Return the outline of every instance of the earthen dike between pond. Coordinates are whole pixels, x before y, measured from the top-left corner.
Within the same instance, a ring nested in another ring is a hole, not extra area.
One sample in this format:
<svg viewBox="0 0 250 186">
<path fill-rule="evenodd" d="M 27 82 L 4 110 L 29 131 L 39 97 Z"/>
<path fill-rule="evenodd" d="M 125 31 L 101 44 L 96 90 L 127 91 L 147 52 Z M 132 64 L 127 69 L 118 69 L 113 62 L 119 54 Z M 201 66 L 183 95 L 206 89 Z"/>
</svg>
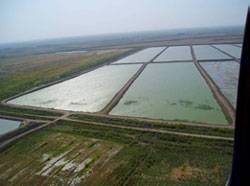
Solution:
<svg viewBox="0 0 250 186">
<path fill-rule="evenodd" d="M 192 61 L 188 61 L 194 63 L 197 69 L 205 80 L 225 115 L 230 121 L 229 125 L 221 125 L 191 122 L 168 120 L 164 120 L 147 118 L 126 116 L 117 116 L 109 115 L 109 112 L 115 107 L 126 92 L 133 83 L 139 76 L 143 71 L 147 65 L 151 63 L 170 46 L 165 45 L 165 48 L 152 59 L 146 63 L 134 63 L 137 64 L 143 64 L 140 68 L 115 95 L 111 100 L 101 111 L 94 113 L 74 111 L 69 111 L 57 109 L 45 108 L 12 104 L 6 103 L 10 100 L 21 96 L 44 88 L 53 85 L 73 78 L 88 72 L 92 71 L 105 65 L 112 65 L 110 61 L 101 65 L 78 74 L 75 74 L 70 76 L 29 90 L 9 98 L 2 101 L 1 104 L 7 106 L 14 108 L 19 108 L 32 109 L 51 112 L 63 114 L 60 116 L 43 116 L 41 117 L 54 119 L 49 121 L 41 119 L 38 120 L 34 119 L 26 119 L 25 117 L 17 116 L 19 117 L 4 115 L 0 115 L 0 118 L 12 119 L 16 119 L 24 121 L 26 123 L 41 123 L 37 127 L 33 128 L 22 133 L 16 136 L 12 136 L 0 145 L 0 149 L 5 146 L 22 137 L 33 132 L 41 129 L 55 123 L 60 120 L 72 120 L 67 117 L 74 114 L 80 114 L 94 116 L 100 116 L 108 118 L 131 119 L 142 121 L 149 121 L 175 125 L 181 124 L 185 125 L 206 127 L 217 128 L 234 128 L 235 112 L 234 108 L 232 106 L 222 93 L 218 87 L 203 68 L 198 62 L 195 55 L 192 45 L 197 44 L 235 44 L 241 42 L 241 38 L 233 39 L 228 41 L 228 38 L 206 43 L 203 41 L 208 41 L 211 37 L 208 38 L 203 38 L 197 42 L 192 43 L 192 39 L 190 39 L 190 43 L 188 44 L 191 48 L 191 52 L 193 59 Z M 213 139 L 217 139 L 232 140 L 232 138 L 213 136 L 191 134 L 187 133 L 179 132 L 168 131 L 164 130 L 164 133 L 171 133 L 177 135 L 183 135 L 204 138 Z M 154 132 L 158 132 L 162 133 L 162 130 L 146 128 L 144 129 L 130 126 L 112 125 L 105 124 L 105 126 L 123 128 L 128 128 L 134 130 L 142 130 Z M 93 124 L 102 126 L 102 123 L 88 122 Z M 172 46 L 183 46 L 177 40 L 177 45 L 170 45 Z M 237 63 L 240 61 L 233 58 L 231 59 Z M 184 46 L 188 45 L 185 39 Z M 78 120 L 76 121 L 83 122 L 82 120 Z M 180 61 L 172 61 L 175 62 L 182 62 Z"/>
</svg>

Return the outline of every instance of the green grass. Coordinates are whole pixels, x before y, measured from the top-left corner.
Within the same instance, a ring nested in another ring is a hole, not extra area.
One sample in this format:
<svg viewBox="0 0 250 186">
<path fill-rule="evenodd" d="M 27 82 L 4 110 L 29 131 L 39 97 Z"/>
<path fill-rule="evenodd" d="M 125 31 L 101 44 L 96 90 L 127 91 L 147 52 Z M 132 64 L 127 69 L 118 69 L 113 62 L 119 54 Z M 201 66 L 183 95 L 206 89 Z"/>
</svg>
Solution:
<svg viewBox="0 0 250 186">
<path fill-rule="evenodd" d="M 86 170 L 91 170 L 90 175 L 83 180 L 81 184 L 88 185 L 144 185 L 171 185 L 175 186 L 180 185 L 200 185 L 204 186 L 209 185 L 225 185 L 228 176 L 230 171 L 232 152 L 232 142 L 220 140 L 211 140 L 152 133 L 123 129 L 96 126 L 74 122 L 64 121 L 59 121 L 56 125 L 43 129 L 20 140 L 0 154 L 0 183 L 10 183 L 11 178 L 26 165 L 27 168 L 18 176 L 24 175 L 15 184 L 27 183 L 31 184 L 36 183 L 48 185 L 53 183 L 60 186 L 60 180 L 71 180 L 74 174 L 62 172 L 62 167 L 57 168 L 47 177 L 40 177 L 33 173 L 42 168 L 38 160 L 41 159 L 42 154 L 46 152 L 52 154 L 57 155 L 69 150 L 73 146 L 79 143 L 85 144 L 90 149 L 96 148 L 95 143 L 108 144 L 100 147 L 111 149 L 113 145 L 122 147 L 121 150 L 104 164 L 93 169 L 91 164 L 86 166 Z M 92 157 L 98 158 L 102 155 L 101 151 Z M 99 140 L 99 142 L 87 143 L 91 139 Z M 17 169 L 11 169 L 12 164 Z M 27 152 L 29 152 L 29 158 L 27 158 Z M 73 154 L 78 152 L 76 150 Z"/>
<path fill-rule="evenodd" d="M 234 129 L 224 128 L 215 128 L 199 126 L 191 126 L 180 124 L 169 124 L 157 122 L 152 121 L 144 121 L 133 119 L 128 119 L 110 118 L 98 116 L 94 116 L 79 114 L 75 115 L 71 115 L 70 118 L 79 120 L 84 121 L 90 121 L 110 124 L 137 127 L 145 128 L 160 129 L 178 132 L 183 132 L 199 134 L 210 135 L 228 137 L 233 137 L 234 133 Z"/>
<path fill-rule="evenodd" d="M 119 153 L 115 158 L 118 162 L 127 162 L 120 165 L 111 175 L 100 178 L 92 184 L 106 183 L 102 185 L 112 184 L 111 185 L 132 185 L 184 185 L 221 185 L 225 184 L 227 177 L 229 173 L 232 154 L 232 142 L 213 140 L 198 139 L 187 137 L 179 137 L 173 135 L 157 134 L 146 132 L 140 132 L 124 129 L 112 129 L 107 127 L 103 127 L 88 125 L 83 125 L 79 123 L 61 122 L 55 127 L 48 129 L 62 132 L 103 139 L 104 140 L 110 140 L 118 143 L 129 144 L 128 148 Z M 198 171 L 197 175 L 190 176 L 190 177 L 177 180 L 170 178 L 172 170 L 185 164 L 189 164 L 195 169 L 201 170 L 201 172 Z M 150 179 L 143 178 L 143 175 L 147 175 Z M 163 180 L 157 178 L 163 176 Z"/>
</svg>

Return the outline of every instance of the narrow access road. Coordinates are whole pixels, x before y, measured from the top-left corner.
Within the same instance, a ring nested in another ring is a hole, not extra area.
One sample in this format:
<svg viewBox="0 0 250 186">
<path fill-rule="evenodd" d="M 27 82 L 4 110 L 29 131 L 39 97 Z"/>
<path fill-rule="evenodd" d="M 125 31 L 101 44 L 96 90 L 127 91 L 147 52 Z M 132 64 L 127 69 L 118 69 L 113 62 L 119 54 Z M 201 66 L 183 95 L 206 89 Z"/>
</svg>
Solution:
<svg viewBox="0 0 250 186">
<path fill-rule="evenodd" d="M 43 123 L 39 125 L 35 128 L 28 130 L 9 139 L 1 143 L 0 144 L 0 149 L 4 149 L 4 148 L 17 140 L 34 132 L 47 127 L 50 125 L 55 124 L 57 121 L 66 119 L 67 117 L 71 115 L 71 113 L 67 112 L 69 113 L 67 113 L 62 116 L 60 116 L 54 120 L 50 121 L 43 122 Z M 37 122 L 40 120 L 34 120 Z"/>
<path fill-rule="evenodd" d="M 157 129 L 145 128 L 128 126 L 122 125 L 106 124 L 97 122 L 85 121 L 75 119 L 71 119 L 67 118 L 64 120 L 69 121 L 94 125 L 99 126 L 109 127 L 114 128 L 126 129 L 140 131 L 146 132 L 150 132 L 166 134 L 176 135 L 181 136 L 192 137 L 208 139 L 223 140 L 230 141 L 234 141 L 234 139 L 230 137 L 226 137 L 207 135 L 199 134 L 180 132 L 171 131 L 167 130 Z"/>
</svg>

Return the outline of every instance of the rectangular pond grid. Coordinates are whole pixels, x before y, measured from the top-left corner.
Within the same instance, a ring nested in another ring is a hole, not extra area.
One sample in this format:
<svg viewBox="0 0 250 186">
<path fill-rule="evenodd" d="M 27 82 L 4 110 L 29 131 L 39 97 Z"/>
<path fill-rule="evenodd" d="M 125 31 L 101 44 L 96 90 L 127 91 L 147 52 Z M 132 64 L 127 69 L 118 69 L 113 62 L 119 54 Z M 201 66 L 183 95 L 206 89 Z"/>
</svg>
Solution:
<svg viewBox="0 0 250 186">
<path fill-rule="evenodd" d="M 112 106 L 107 113 L 111 110 L 110 114 L 117 115 L 143 117 L 159 119 L 174 120 L 204 123 L 224 124 L 228 123 L 219 105 L 213 96 L 211 91 L 193 63 L 185 63 L 188 62 L 193 62 L 191 52 L 190 46 L 170 46 L 169 48 L 163 47 L 153 47 L 145 49 L 113 63 L 118 65 L 108 65 L 77 77 L 22 96 L 8 102 L 15 104 L 67 110 L 89 112 L 98 112 L 103 110 L 116 95 L 118 92 L 138 70 L 143 65 L 135 63 L 146 63 L 156 58 L 152 63 L 147 65 L 145 69 L 139 77 L 133 82 L 131 86 L 125 93 L 115 107 Z M 238 76 L 237 67 L 238 64 L 233 61 L 229 61 L 233 58 L 208 45 L 193 45 L 195 57 L 203 63 L 200 63 L 218 86 L 227 99 L 235 106 L 235 96 L 237 92 L 235 82 Z M 220 77 L 220 73 L 235 79 L 231 86 L 226 77 Z M 228 68 L 228 65 L 222 65 L 218 67 L 217 63 L 227 63 L 231 65 L 232 69 Z M 240 47 L 229 45 L 229 46 L 240 49 Z M 215 45 L 216 47 L 225 45 Z"/>
<path fill-rule="evenodd" d="M 240 58 L 241 56 L 241 48 L 236 46 L 230 45 L 222 44 L 220 45 L 212 45 L 214 46 L 231 55 L 235 57 L 236 58 Z"/>
<path fill-rule="evenodd" d="M 212 46 L 206 45 L 193 45 L 194 50 L 196 57 L 197 60 L 205 60 L 222 59 L 230 59 L 232 58 L 224 54 L 216 49 L 211 47 Z"/>
<path fill-rule="evenodd" d="M 148 62 L 153 59 L 156 55 L 163 51 L 166 47 L 151 47 L 153 48 L 148 48 L 140 51 L 134 54 L 130 55 L 115 62 L 112 64 L 129 63 L 144 63 Z"/>
<path fill-rule="evenodd" d="M 154 63 L 148 65 L 143 72 L 125 94 L 118 104 L 109 114 L 116 115 L 143 117 L 169 120 L 190 121 L 219 124 L 226 124 L 228 123 L 220 107 L 214 98 L 212 93 L 204 80 L 199 73 L 194 64 L 190 63 L 162 63 L 152 64 Z"/>
</svg>

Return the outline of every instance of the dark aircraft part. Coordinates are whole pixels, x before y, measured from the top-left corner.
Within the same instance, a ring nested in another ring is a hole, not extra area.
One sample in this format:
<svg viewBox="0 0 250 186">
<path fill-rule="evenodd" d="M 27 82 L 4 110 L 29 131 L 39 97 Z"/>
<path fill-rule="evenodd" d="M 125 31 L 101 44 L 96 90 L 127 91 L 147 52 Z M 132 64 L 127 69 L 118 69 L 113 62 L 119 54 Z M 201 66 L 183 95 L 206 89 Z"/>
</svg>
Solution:
<svg viewBox="0 0 250 186">
<path fill-rule="evenodd" d="M 239 79 L 238 92 L 236 112 L 235 130 L 233 159 L 231 176 L 228 183 L 229 186 L 250 186 L 250 38 L 250 8 L 249 8 L 245 27 L 245 31 L 243 44 L 241 58 Z"/>
</svg>

